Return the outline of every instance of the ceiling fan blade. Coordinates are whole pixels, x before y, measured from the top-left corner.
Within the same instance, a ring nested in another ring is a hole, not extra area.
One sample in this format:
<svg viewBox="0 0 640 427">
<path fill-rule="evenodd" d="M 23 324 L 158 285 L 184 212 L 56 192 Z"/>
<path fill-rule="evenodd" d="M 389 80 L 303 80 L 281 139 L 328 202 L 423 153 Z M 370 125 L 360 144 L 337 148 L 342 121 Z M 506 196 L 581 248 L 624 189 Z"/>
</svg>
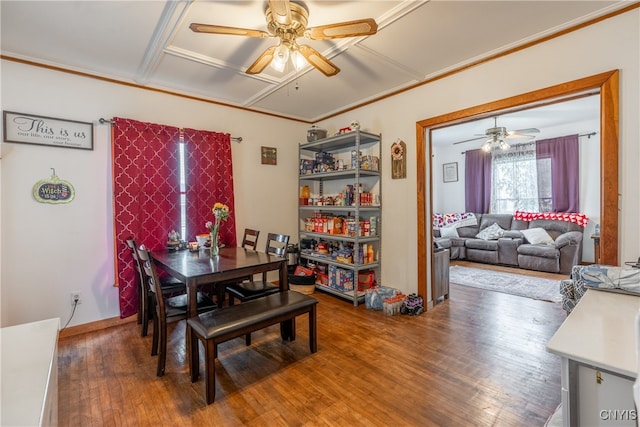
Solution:
<svg viewBox="0 0 640 427">
<path fill-rule="evenodd" d="M 528 135 L 517 133 L 510 133 L 504 137 L 506 138 L 504 139 L 532 139 L 536 137 L 533 135 Z"/>
<path fill-rule="evenodd" d="M 189 27 L 192 31 L 200 33 L 222 34 L 229 35 L 235 35 L 253 37 L 260 38 L 273 37 L 268 33 L 263 31 L 257 30 L 239 28 L 215 25 L 204 24 L 196 23 L 192 23 Z"/>
<path fill-rule="evenodd" d="M 531 133 L 539 133 L 540 131 L 539 129 L 535 128 L 530 128 L 526 129 L 523 129 L 512 131 L 507 132 L 505 138 L 510 139 L 532 139 L 536 137 L 533 135 L 528 135 Z"/>
<path fill-rule="evenodd" d="M 522 134 L 539 133 L 540 131 L 539 129 L 535 128 L 529 128 L 525 129 L 521 129 L 508 132 L 510 133 L 508 134 Z"/>
<path fill-rule="evenodd" d="M 307 38 L 314 40 L 324 40 L 348 37 L 371 35 L 377 33 L 377 23 L 372 18 L 358 20 L 331 24 L 307 29 L 304 34 Z"/>
<path fill-rule="evenodd" d="M 262 72 L 269 63 L 273 60 L 277 46 L 272 46 L 263 52 L 246 71 L 247 74 L 258 74 Z"/>
<path fill-rule="evenodd" d="M 304 45 L 300 45 L 298 48 L 300 53 L 304 56 L 309 63 L 320 71 L 324 74 L 329 77 L 338 74 L 341 70 L 326 58 L 310 46 Z"/>
<path fill-rule="evenodd" d="M 475 141 L 480 139 L 484 139 L 487 137 L 484 135 L 479 137 L 469 139 L 456 142 L 455 142 L 451 145 L 454 145 L 468 142 Z"/>
<path fill-rule="evenodd" d="M 268 0 L 269 6 L 274 19 L 278 24 L 287 25 L 291 24 L 291 14 L 290 5 L 288 0 Z"/>
</svg>

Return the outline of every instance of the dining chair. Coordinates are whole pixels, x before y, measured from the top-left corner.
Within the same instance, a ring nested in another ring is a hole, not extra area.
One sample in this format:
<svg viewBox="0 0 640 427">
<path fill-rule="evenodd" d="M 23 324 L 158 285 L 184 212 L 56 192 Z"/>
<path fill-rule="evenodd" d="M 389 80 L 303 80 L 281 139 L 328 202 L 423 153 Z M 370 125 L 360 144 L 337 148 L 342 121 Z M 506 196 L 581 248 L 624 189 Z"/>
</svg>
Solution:
<svg viewBox="0 0 640 427">
<path fill-rule="evenodd" d="M 188 318 L 187 294 L 169 297 L 164 295 L 157 269 L 149 251 L 143 248 L 138 248 L 138 256 L 147 280 L 148 286 L 155 298 L 155 309 L 153 317 L 153 333 L 152 356 L 158 355 L 157 376 L 163 376 L 165 371 L 167 348 L 167 324 Z M 217 306 L 205 293 L 197 292 L 197 309 L 198 313 L 214 310 Z"/>
<path fill-rule="evenodd" d="M 279 286 L 267 281 L 267 272 L 262 273 L 262 280 L 258 281 L 248 280 L 226 286 L 230 299 L 228 304 L 233 305 L 236 298 L 243 302 L 271 294 L 279 291 Z M 290 236 L 281 234 L 268 233 L 265 253 L 271 254 L 284 257 Z"/>
<path fill-rule="evenodd" d="M 218 306 L 222 307 L 224 303 L 226 291 L 226 287 L 231 284 L 233 284 L 244 281 L 248 281 L 252 280 L 252 277 L 244 277 L 246 278 L 237 279 L 229 281 L 225 281 L 216 283 L 216 288 L 217 302 Z M 256 250 L 257 243 L 260 232 L 259 230 L 245 228 L 241 246 L 246 249 Z"/>
<path fill-rule="evenodd" d="M 153 294 L 147 285 L 146 280 L 146 276 L 140 261 L 138 254 L 138 247 L 134 238 L 131 237 L 125 241 L 131 251 L 134 261 L 134 265 L 138 274 L 139 293 L 138 312 L 138 324 L 142 324 L 141 331 L 141 336 L 145 337 L 148 333 L 148 327 L 149 321 L 152 317 L 154 300 Z M 163 294 L 174 296 L 182 293 L 186 293 L 186 285 L 178 279 L 167 275 L 160 278 Z"/>
<path fill-rule="evenodd" d="M 245 228 L 242 243 L 242 247 L 255 250 L 257 246 L 257 243 L 260 231 L 252 229 Z"/>
<path fill-rule="evenodd" d="M 226 290 L 229 295 L 229 305 L 234 305 L 236 298 L 242 302 L 253 300 L 258 298 L 276 293 L 280 291 L 279 286 L 273 283 L 267 281 L 267 273 L 263 272 L 261 281 L 248 280 L 227 285 Z M 268 233 L 265 251 L 266 253 L 283 257 L 286 255 L 286 251 L 290 236 L 282 234 Z M 251 336 L 250 333 L 245 336 L 246 346 L 251 345 Z"/>
</svg>

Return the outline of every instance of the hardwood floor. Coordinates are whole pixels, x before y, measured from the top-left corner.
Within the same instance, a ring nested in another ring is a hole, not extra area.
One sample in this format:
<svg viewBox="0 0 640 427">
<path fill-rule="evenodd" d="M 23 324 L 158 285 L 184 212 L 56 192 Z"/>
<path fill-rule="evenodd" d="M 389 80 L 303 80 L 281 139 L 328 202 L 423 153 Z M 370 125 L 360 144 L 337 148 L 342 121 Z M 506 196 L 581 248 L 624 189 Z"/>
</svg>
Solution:
<svg viewBox="0 0 640 427">
<path fill-rule="evenodd" d="M 280 339 L 278 325 L 253 334 L 252 346 L 245 347 L 243 338 L 221 344 L 216 365 L 216 402 L 205 405 L 203 380 L 192 384 L 189 379 L 184 346 L 184 321 L 170 325 L 166 374 L 161 379 L 155 376 L 157 358 L 150 356 L 151 336 L 140 338 L 138 325 L 134 322 L 91 333 L 63 338 L 59 341 L 59 426 L 144 426 L 148 425 L 239 426 L 466 426 L 542 426 L 560 402 L 560 358 L 546 352 L 546 344 L 565 318 L 561 305 L 451 284 L 449 299 L 418 317 L 384 315 L 319 292 L 313 294 L 318 300 L 318 353 L 309 353 L 306 316 L 297 319 L 297 341 L 284 343 Z"/>
</svg>

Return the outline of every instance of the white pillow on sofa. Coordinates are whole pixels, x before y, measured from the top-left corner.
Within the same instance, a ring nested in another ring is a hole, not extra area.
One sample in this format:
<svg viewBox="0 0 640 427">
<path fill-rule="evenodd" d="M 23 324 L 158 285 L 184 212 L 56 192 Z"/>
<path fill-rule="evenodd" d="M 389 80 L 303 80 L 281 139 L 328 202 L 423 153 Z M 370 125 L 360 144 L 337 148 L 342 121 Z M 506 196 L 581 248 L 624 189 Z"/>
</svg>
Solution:
<svg viewBox="0 0 640 427">
<path fill-rule="evenodd" d="M 551 237 L 546 231 L 545 229 L 541 228 L 533 228 L 529 229 L 521 230 L 521 232 L 527 241 L 532 244 L 539 244 L 554 245 L 554 241 Z"/>
<path fill-rule="evenodd" d="M 457 229 L 455 226 L 447 226 L 449 227 L 444 227 L 440 228 L 440 236 L 443 238 L 458 238 L 459 236 Z"/>
<path fill-rule="evenodd" d="M 479 232 L 475 237 L 479 239 L 486 240 L 496 240 L 503 236 L 504 230 L 497 223 L 493 223 L 493 224 Z"/>
</svg>

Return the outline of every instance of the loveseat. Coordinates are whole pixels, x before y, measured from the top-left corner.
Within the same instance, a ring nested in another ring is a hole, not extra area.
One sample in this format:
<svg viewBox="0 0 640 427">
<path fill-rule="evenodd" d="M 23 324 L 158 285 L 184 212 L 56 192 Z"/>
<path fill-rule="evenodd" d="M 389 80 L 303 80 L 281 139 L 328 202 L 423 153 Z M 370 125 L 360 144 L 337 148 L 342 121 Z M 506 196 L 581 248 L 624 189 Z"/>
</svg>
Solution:
<svg viewBox="0 0 640 427">
<path fill-rule="evenodd" d="M 476 262 L 512 266 L 525 269 L 556 273 L 569 274 L 574 265 L 580 264 L 582 255 L 582 244 L 584 227 L 573 222 L 553 219 L 538 219 L 526 221 L 516 219 L 510 214 L 474 214 L 477 221 L 476 225 L 451 226 L 434 229 L 434 243 L 437 247 L 449 249 L 451 259 L 466 260 Z"/>
</svg>

